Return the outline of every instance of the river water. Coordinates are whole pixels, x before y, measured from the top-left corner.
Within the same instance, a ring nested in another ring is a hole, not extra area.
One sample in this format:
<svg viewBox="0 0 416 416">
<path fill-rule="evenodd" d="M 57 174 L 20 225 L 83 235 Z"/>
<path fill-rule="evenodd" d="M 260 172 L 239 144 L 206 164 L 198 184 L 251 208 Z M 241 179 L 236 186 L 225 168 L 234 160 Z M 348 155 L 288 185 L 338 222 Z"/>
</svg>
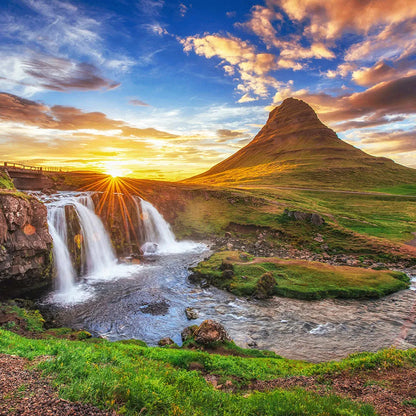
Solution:
<svg viewBox="0 0 416 416">
<path fill-rule="evenodd" d="M 252 347 L 271 350 L 287 358 L 321 361 L 342 358 L 351 353 L 361 351 L 373 351 L 393 345 L 409 347 L 416 343 L 416 328 L 414 321 L 416 310 L 416 291 L 405 290 L 379 300 L 357 301 L 342 300 L 304 301 L 276 297 L 269 300 L 245 300 L 215 288 L 201 288 L 188 282 L 188 268 L 205 257 L 206 253 L 189 253 L 150 257 L 143 265 L 119 269 L 124 278 L 89 281 L 87 286 L 91 291 L 90 297 L 82 302 L 71 304 L 55 302 L 50 306 L 58 324 L 87 330 L 98 336 L 113 340 L 136 338 L 155 346 L 162 337 L 169 337 L 181 344 L 180 331 L 187 326 L 209 318 L 217 320 L 223 324 L 237 344 L 243 347 Z M 191 306 L 198 312 L 199 318 L 194 321 L 187 320 L 184 309 Z"/>
</svg>

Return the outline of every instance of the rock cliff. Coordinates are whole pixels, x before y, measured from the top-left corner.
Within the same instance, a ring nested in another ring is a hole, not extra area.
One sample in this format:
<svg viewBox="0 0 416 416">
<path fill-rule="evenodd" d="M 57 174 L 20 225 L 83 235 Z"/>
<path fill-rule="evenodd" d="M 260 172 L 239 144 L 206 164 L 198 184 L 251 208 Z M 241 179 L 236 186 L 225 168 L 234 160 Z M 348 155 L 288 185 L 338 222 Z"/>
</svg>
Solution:
<svg viewBox="0 0 416 416">
<path fill-rule="evenodd" d="M 51 284 L 52 278 L 52 239 L 48 232 L 47 221 L 47 211 L 45 206 L 35 198 L 19 193 L 3 191 L 0 195 L 0 298 L 24 296 L 32 297 L 37 295 Z"/>
</svg>

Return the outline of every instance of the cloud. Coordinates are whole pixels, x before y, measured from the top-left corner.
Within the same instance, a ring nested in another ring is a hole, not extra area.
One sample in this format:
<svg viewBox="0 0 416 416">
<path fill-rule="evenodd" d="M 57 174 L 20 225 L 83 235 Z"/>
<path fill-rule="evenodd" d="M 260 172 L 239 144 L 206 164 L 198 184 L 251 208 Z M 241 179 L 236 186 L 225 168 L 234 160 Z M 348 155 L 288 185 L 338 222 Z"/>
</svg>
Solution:
<svg viewBox="0 0 416 416">
<path fill-rule="evenodd" d="M 74 90 L 85 91 L 91 90 L 110 89 L 117 88 L 120 84 L 105 78 L 100 75 L 99 71 L 94 65 L 85 63 L 77 63 L 66 59 L 37 54 L 33 54 L 28 57 L 10 53 L 5 54 L 0 51 L 0 84 L 7 85 L 11 83 L 22 86 L 28 92 L 33 92 L 43 90 L 68 91 Z"/>
<path fill-rule="evenodd" d="M 414 68 L 415 62 L 406 59 L 398 62 L 393 66 L 383 61 L 377 63 L 371 67 L 364 67 L 352 72 L 352 78 L 356 84 L 363 86 L 371 86 L 379 83 L 396 79 L 404 76 L 408 76 L 416 74 L 416 69 Z"/>
<path fill-rule="evenodd" d="M 380 125 L 384 122 L 389 124 L 392 115 L 416 114 L 416 101 L 414 97 L 414 91 L 416 91 L 416 75 L 386 82 L 382 82 L 362 92 L 358 92 L 350 94 L 335 96 L 323 93 L 312 93 L 307 90 L 294 91 L 291 87 L 278 92 L 275 96 L 274 103 L 276 104 L 280 102 L 285 98 L 293 96 L 304 100 L 314 107 L 323 121 L 329 123 L 337 130 L 337 123 L 355 122 L 357 127 L 360 126 L 365 127 L 366 122 L 370 125 Z M 341 129 L 345 129 L 346 125 L 338 124 Z"/>
<path fill-rule="evenodd" d="M 365 37 L 361 42 L 358 42 L 349 47 L 345 54 L 345 60 L 352 62 L 356 61 L 369 62 L 384 60 L 390 60 L 394 61 L 398 59 L 403 59 L 404 55 L 413 55 L 416 48 L 416 40 L 414 34 L 416 30 L 416 17 L 410 15 L 401 22 L 396 23 L 392 23 L 379 29 L 375 33 Z"/>
<path fill-rule="evenodd" d="M 352 32 L 363 34 L 368 34 L 372 29 L 381 25 L 394 24 L 416 17 L 416 3 L 411 0 L 398 0 L 393 2 L 389 0 L 346 0 L 339 2 L 316 0 L 267 0 L 268 6 L 277 6 L 285 12 L 290 19 L 301 22 L 306 22 L 305 34 L 309 34 L 315 39 L 321 39 L 326 40 L 339 38 L 343 33 Z"/>
<path fill-rule="evenodd" d="M 30 95 L 41 90 L 50 89 L 59 91 L 76 90 L 103 89 L 114 88 L 118 83 L 103 77 L 97 68 L 121 72 L 129 71 L 135 63 L 133 59 L 117 51 L 109 55 L 104 39 L 113 29 L 107 23 L 110 16 L 102 13 L 99 20 L 95 18 L 80 5 L 57 0 L 50 1 L 40 0 L 22 0 L 20 7 L 22 12 L 13 14 L 6 9 L 0 16 L 0 37 L 4 40 L 0 45 L 0 75 L 3 80 L 0 87 L 19 94 Z"/>
<path fill-rule="evenodd" d="M 165 2 L 164 0 L 139 0 L 139 7 L 141 12 L 148 15 L 153 16 L 157 16 L 159 15 L 161 10 L 164 6 Z"/>
<path fill-rule="evenodd" d="M 137 99 L 130 99 L 129 102 L 129 104 L 136 106 L 142 106 L 147 107 L 151 105 L 141 100 Z"/>
<path fill-rule="evenodd" d="M 186 14 L 189 8 L 189 7 L 182 3 L 180 3 L 179 6 L 179 13 L 181 17 L 184 17 Z"/>
<path fill-rule="evenodd" d="M 217 138 L 218 136 L 217 142 L 226 142 L 233 139 L 242 138 L 247 136 L 246 132 L 238 130 L 222 129 L 218 129 L 216 132 Z"/>
<path fill-rule="evenodd" d="M 50 107 L 38 102 L 26 99 L 7 93 L 0 93 L 0 120 L 17 123 L 21 123 L 34 126 L 45 129 L 51 129 L 64 131 L 68 130 L 72 131 L 81 130 L 109 131 L 122 136 L 128 137 L 162 139 L 169 139 L 179 137 L 176 135 L 151 128 L 142 129 L 131 126 L 120 120 L 109 119 L 104 113 L 98 112 L 86 112 L 74 107 L 57 105 Z"/>
<path fill-rule="evenodd" d="M 226 36 L 222 36 L 218 34 L 213 35 L 195 36 L 190 36 L 181 40 L 185 52 L 193 51 L 198 55 L 203 56 L 210 59 L 215 57 L 221 59 L 220 63 L 227 75 L 231 75 L 238 74 L 240 82 L 236 89 L 242 93 L 241 102 L 245 102 L 252 101 L 261 97 L 268 97 L 269 88 L 277 88 L 280 84 L 276 79 L 268 75 L 271 71 L 276 70 L 278 66 L 274 55 L 267 53 L 257 53 L 254 46 L 236 37 L 230 35 Z"/>
<path fill-rule="evenodd" d="M 386 131 L 382 132 L 374 131 L 362 131 L 354 134 L 355 138 L 359 137 L 361 146 L 368 151 L 376 155 L 397 155 L 406 157 L 408 155 L 416 156 L 416 129 L 406 130 L 399 129 L 394 131 Z M 413 164 L 416 165 L 415 158 Z"/>
<path fill-rule="evenodd" d="M 282 14 L 269 7 L 265 7 L 257 5 L 252 8 L 250 19 L 244 23 L 237 23 L 236 25 L 247 29 L 253 32 L 263 41 L 268 49 L 276 48 L 280 51 L 281 67 L 297 70 L 302 68 L 301 64 L 295 61 L 314 58 L 315 59 L 331 59 L 335 58 L 335 54 L 325 45 L 321 42 L 311 42 L 310 47 L 301 46 L 299 36 L 290 35 L 285 38 L 278 32 L 272 22 L 278 21 L 280 27 L 284 20 Z"/>
</svg>

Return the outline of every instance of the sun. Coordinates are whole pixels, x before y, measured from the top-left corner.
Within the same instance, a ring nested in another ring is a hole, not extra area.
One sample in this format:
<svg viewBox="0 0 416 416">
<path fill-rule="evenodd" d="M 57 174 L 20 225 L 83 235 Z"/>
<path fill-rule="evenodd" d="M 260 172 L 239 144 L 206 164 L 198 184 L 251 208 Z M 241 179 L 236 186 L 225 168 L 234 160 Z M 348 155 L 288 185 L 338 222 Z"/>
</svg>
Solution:
<svg viewBox="0 0 416 416">
<path fill-rule="evenodd" d="M 119 168 L 111 168 L 104 172 L 114 178 L 121 177 L 125 175 L 125 171 Z"/>
</svg>

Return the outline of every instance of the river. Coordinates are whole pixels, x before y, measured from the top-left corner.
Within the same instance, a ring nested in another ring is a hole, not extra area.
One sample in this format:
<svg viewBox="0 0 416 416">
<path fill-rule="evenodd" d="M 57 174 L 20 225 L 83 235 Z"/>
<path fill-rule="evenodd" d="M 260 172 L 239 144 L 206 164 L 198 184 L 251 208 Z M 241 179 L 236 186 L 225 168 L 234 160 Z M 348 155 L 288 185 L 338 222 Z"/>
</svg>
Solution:
<svg viewBox="0 0 416 416">
<path fill-rule="evenodd" d="M 117 264 L 114 258 L 110 267 L 88 273 L 68 288 L 50 293 L 41 303 L 53 315 L 56 325 L 82 329 L 112 341 L 133 338 L 142 340 L 151 345 L 156 345 L 161 338 L 169 337 L 181 345 L 181 331 L 189 325 L 198 324 L 208 318 L 221 322 L 226 328 L 233 340 L 240 346 L 271 350 L 287 358 L 300 359 L 316 362 L 342 358 L 353 352 L 373 351 L 393 345 L 406 348 L 416 346 L 416 282 L 410 290 L 405 290 L 378 300 L 341 300 L 305 301 L 277 297 L 267 300 L 241 299 L 227 292 L 212 287 L 204 288 L 188 282 L 189 268 L 210 254 L 206 246 L 192 242 L 178 243 L 163 218 L 146 202 L 142 204 L 154 218 L 147 226 L 157 227 L 148 231 L 160 236 L 163 249 L 160 253 L 145 256 L 141 264 Z M 59 208 L 65 198 L 79 210 L 73 194 L 48 197 L 50 213 Z M 187 307 L 193 307 L 198 312 L 198 319 L 189 321 L 184 313 Z M 89 215 L 94 216 L 92 202 L 83 195 L 76 199 L 92 209 Z M 86 226 L 85 241 L 91 240 Z M 94 244 L 98 244 L 96 231 Z"/>
</svg>

